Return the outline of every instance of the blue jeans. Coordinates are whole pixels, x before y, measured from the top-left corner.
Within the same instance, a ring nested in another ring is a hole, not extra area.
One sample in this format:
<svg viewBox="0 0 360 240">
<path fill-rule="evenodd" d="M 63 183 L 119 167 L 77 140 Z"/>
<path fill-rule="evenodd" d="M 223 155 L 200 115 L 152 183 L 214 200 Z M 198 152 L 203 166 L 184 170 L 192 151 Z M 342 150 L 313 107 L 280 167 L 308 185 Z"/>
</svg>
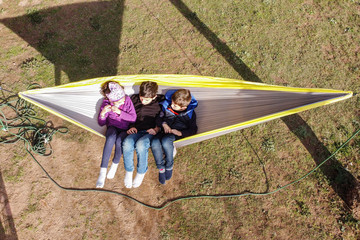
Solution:
<svg viewBox="0 0 360 240">
<path fill-rule="evenodd" d="M 155 161 L 158 169 L 162 169 L 171 170 L 173 167 L 174 162 L 173 157 L 173 150 L 174 148 L 173 143 L 175 140 L 175 135 L 173 134 L 158 134 L 152 141 L 151 146 Z"/>
<path fill-rule="evenodd" d="M 137 158 L 137 173 L 142 174 L 146 173 L 148 166 L 148 149 L 150 148 L 151 140 L 155 137 L 145 131 L 147 130 L 142 130 L 137 132 L 136 134 L 131 134 L 126 137 L 123 143 L 124 161 L 124 167 L 127 172 L 132 172 L 134 169 L 134 149 L 136 150 Z"/>
<path fill-rule="evenodd" d="M 107 127 L 106 135 L 106 139 L 103 151 L 102 159 L 101 164 L 101 168 L 107 168 L 113 147 L 115 144 L 115 152 L 113 160 L 113 163 L 119 163 L 122 153 L 122 142 L 127 135 L 126 130 L 119 129 L 113 126 L 108 126 L 110 127 Z"/>
</svg>

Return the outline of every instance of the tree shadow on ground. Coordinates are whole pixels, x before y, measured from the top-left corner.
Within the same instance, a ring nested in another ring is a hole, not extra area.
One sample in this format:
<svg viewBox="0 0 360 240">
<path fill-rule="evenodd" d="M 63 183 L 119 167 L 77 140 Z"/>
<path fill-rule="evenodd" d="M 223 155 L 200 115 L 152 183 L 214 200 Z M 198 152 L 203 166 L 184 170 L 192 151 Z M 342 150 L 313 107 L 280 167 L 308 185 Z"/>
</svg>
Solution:
<svg viewBox="0 0 360 240">
<path fill-rule="evenodd" d="M 214 32 L 210 29 L 197 17 L 196 13 L 192 12 L 181 0 L 170 0 L 171 4 L 200 32 L 234 69 L 244 80 L 254 82 L 262 82 L 260 78 L 227 46 L 227 44 L 220 40 Z M 341 163 L 334 157 L 320 168 L 322 172 L 326 176 L 334 190 L 346 204 L 349 208 L 355 208 L 360 199 L 359 193 L 360 187 L 359 183 L 355 177 L 343 167 Z M 331 155 L 329 151 L 318 138 L 308 124 L 297 114 L 292 115 L 281 118 L 293 134 L 297 136 L 311 155 L 317 165 L 319 164 Z M 305 131 L 307 136 L 305 137 L 301 133 Z M 300 128 L 304 131 L 299 131 Z"/>
<path fill-rule="evenodd" d="M 118 59 L 122 25 L 122 20 L 124 8 L 124 0 L 117 0 L 115 1 L 108 1 L 65 5 L 38 11 L 36 10 L 29 11 L 26 15 L 10 18 L 0 19 L 0 22 L 10 29 L 23 39 L 31 46 L 41 53 L 46 59 L 54 65 L 55 81 L 55 85 L 61 85 L 62 72 L 66 74 L 71 82 L 92 78 L 104 76 L 111 76 L 117 74 Z M 14 222 L 12 216 L 10 206 L 2 176 L 0 171 L 0 204 L 1 208 L 0 223 L 0 239 L 18 239 Z M 36 64 L 36 57 L 28 58 L 24 63 L 32 64 Z"/>
<path fill-rule="evenodd" d="M 1 171 L 0 172 L 0 223 L 0 239 L 13 240 L 19 239 L 18 238 L 11 210 L 9 201 L 6 190 Z"/>
<path fill-rule="evenodd" d="M 87 3 L 82 3 L 59 6 L 42 10 L 29 10 L 27 14 L 17 17 L 1 19 L 0 22 L 9 28 L 38 51 L 49 61 L 54 65 L 55 79 L 55 85 L 61 85 L 61 72 L 66 73 L 71 82 L 91 78 L 116 75 L 117 71 L 120 39 L 121 38 L 122 22 L 124 7 L 124 0 L 117 0 L 115 1 L 107 1 Z M 28 62 L 34 61 L 34 57 L 26 60 Z"/>
</svg>

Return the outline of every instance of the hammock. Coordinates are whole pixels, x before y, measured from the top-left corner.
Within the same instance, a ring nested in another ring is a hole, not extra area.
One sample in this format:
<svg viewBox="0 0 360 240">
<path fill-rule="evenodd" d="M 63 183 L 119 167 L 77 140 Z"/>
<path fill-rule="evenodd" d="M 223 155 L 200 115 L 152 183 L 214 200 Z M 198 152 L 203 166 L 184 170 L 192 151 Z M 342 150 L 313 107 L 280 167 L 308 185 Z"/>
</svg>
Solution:
<svg viewBox="0 0 360 240">
<path fill-rule="evenodd" d="M 60 117 L 101 136 L 105 135 L 106 127 L 100 127 L 97 122 L 98 112 L 103 98 L 99 91 L 101 83 L 111 80 L 119 82 L 125 89 L 127 95 L 138 93 L 141 82 L 146 81 L 156 81 L 159 86 L 159 93 L 164 94 L 168 89 L 188 88 L 198 101 L 198 106 L 195 110 L 197 115 L 198 134 L 176 141 L 175 146 L 179 147 L 198 142 L 281 117 L 346 99 L 352 97 L 352 92 L 326 89 L 299 88 L 276 86 L 231 79 L 188 75 L 127 75 L 123 76 L 104 77 L 81 81 L 53 87 L 31 90 L 19 93 L 20 97 Z"/>
</svg>

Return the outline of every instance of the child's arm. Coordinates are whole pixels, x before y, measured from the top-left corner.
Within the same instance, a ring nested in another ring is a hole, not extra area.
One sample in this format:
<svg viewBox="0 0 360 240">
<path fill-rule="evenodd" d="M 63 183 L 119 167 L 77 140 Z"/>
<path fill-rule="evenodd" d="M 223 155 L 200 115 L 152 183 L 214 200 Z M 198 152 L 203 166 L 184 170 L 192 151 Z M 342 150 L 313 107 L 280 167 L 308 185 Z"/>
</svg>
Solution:
<svg viewBox="0 0 360 240">
<path fill-rule="evenodd" d="M 130 134 L 137 133 L 137 129 L 135 127 L 135 123 L 137 122 L 133 122 L 129 124 L 129 129 L 128 132 L 126 133 Z M 130 98 L 135 108 L 135 104 L 138 102 L 136 101 L 140 101 L 139 98 L 138 94 L 133 94 Z M 131 129 L 133 130 L 129 131 Z M 136 109 L 135 110 L 136 112 Z"/>
<path fill-rule="evenodd" d="M 155 128 L 151 128 L 146 131 L 147 132 L 152 135 L 156 135 L 161 129 L 160 127 L 156 126 Z"/>
<path fill-rule="evenodd" d="M 153 128 L 147 129 L 147 132 L 152 135 L 156 135 L 157 133 L 161 131 L 162 119 L 164 114 L 163 113 L 160 107 L 160 110 L 157 115 L 156 113 L 155 120 L 155 127 Z"/>
<path fill-rule="evenodd" d="M 136 117 L 137 117 L 135 109 L 133 103 L 129 97 L 126 98 L 128 98 L 126 104 L 124 104 L 121 106 L 120 107 L 121 112 L 120 117 L 124 120 L 132 123 L 136 121 Z"/>
<path fill-rule="evenodd" d="M 164 112 L 161 110 L 159 114 L 156 116 L 155 121 L 157 127 L 161 128 L 162 126 L 164 116 Z"/>
<path fill-rule="evenodd" d="M 127 134 L 130 134 L 128 135 L 132 134 L 136 134 L 137 133 L 137 129 L 135 127 L 131 127 L 127 130 Z"/>
<path fill-rule="evenodd" d="M 106 120 L 108 116 L 110 111 L 111 111 L 111 107 L 108 103 L 108 102 L 104 100 L 100 108 L 100 109 L 98 117 L 98 123 L 100 126 L 104 126 L 106 124 Z"/>
<path fill-rule="evenodd" d="M 198 129 L 196 122 L 196 115 L 194 111 L 192 117 L 192 119 L 191 117 L 189 124 L 189 128 L 187 129 L 179 131 L 183 134 L 180 136 L 185 137 L 186 137 L 196 134 L 196 133 Z"/>
<path fill-rule="evenodd" d="M 182 136 L 180 135 L 179 135 L 178 131 L 176 129 L 171 129 L 165 121 L 162 125 L 163 128 L 165 133 L 173 133 L 173 130 L 175 130 L 174 133 L 175 135 Z"/>
</svg>

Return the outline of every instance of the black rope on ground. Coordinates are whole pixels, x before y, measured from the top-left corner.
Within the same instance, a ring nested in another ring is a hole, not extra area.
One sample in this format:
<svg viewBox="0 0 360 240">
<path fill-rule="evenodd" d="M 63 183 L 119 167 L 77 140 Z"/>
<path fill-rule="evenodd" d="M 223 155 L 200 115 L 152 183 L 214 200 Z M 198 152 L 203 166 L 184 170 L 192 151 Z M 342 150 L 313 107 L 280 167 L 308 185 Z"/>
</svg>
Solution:
<svg viewBox="0 0 360 240">
<path fill-rule="evenodd" d="M 335 155 L 339 151 L 351 140 L 360 132 L 359 128 L 348 140 L 344 143 L 330 156 L 317 166 L 310 171 L 299 178 L 272 191 L 268 192 L 269 191 L 257 193 L 253 192 L 245 191 L 241 193 L 233 194 L 206 195 L 202 195 L 184 196 L 172 199 L 167 200 L 158 206 L 154 206 L 143 202 L 135 198 L 128 195 L 122 193 L 104 189 L 92 188 L 72 188 L 64 187 L 59 184 L 53 179 L 51 177 L 47 172 L 42 166 L 28 150 L 28 152 L 34 160 L 40 167 L 51 181 L 57 186 L 62 189 L 67 191 L 88 192 L 100 192 L 113 194 L 118 195 L 124 197 L 141 205 L 148 208 L 155 210 L 161 210 L 176 202 L 194 199 L 205 199 L 226 198 L 248 196 L 260 196 L 271 195 L 296 183 L 307 177 L 319 168 Z"/>
</svg>

